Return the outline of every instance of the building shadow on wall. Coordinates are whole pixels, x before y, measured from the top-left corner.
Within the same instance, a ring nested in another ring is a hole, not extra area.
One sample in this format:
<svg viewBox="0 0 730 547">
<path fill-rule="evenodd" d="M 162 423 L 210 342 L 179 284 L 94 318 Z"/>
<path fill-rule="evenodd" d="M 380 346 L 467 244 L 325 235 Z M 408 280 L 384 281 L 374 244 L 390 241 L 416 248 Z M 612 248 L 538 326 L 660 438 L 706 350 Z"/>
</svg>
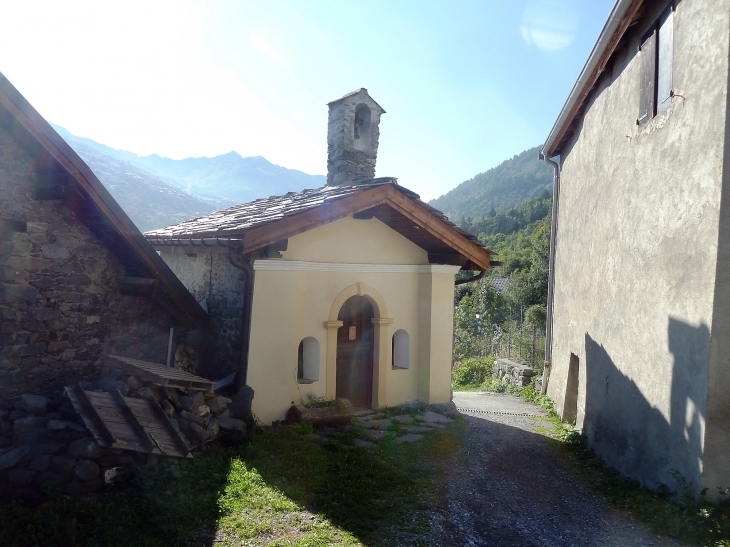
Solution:
<svg viewBox="0 0 730 547">
<path fill-rule="evenodd" d="M 586 373 L 586 390 L 584 428 L 589 444 L 608 465 L 652 488 L 664 485 L 671 490 L 682 488 L 674 474 L 678 472 L 683 479 L 698 487 L 701 482 L 702 448 L 702 435 L 705 419 L 710 339 L 709 329 L 704 325 L 696 327 L 670 317 L 668 321 L 668 342 L 673 361 L 670 374 L 661 375 L 665 367 L 660 363 L 623 363 L 624 368 L 631 365 L 637 376 L 652 376 L 649 387 L 643 393 L 634 381 L 621 372 L 605 348 L 586 333 L 585 337 Z M 659 409 L 666 408 L 665 398 L 669 397 L 669 417 Z"/>
</svg>

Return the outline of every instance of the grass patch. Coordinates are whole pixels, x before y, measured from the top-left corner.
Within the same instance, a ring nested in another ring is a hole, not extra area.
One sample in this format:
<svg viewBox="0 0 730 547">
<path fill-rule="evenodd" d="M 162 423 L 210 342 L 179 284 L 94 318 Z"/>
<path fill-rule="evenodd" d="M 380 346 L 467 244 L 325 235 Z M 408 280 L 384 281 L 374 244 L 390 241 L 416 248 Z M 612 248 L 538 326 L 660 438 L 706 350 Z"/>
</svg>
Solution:
<svg viewBox="0 0 730 547">
<path fill-rule="evenodd" d="M 694 488 L 679 475 L 675 475 L 679 485 L 678 493 L 652 490 L 641 486 L 637 481 L 621 476 L 618 472 L 606 466 L 588 446 L 585 437 L 574 429 L 574 424 L 563 422 L 555 411 L 554 403 L 550 398 L 535 391 L 533 386 L 520 387 L 489 379 L 477 387 L 481 390 L 512 394 L 544 408 L 548 413 L 546 417 L 534 418 L 539 422 L 547 422 L 550 426 L 534 425 L 534 430 L 557 441 L 555 446 L 565 466 L 584 478 L 588 485 L 602 494 L 616 508 L 626 512 L 648 525 L 655 534 L 677 539 L 688 544 L 706 547 L 730 547 L 730 500 L 725 500 L 717 505 L 712 505 L 701 496 L 696 496 Z"/>
<path fill-rule="evenodd" d="M 293 427 L 259 428 L 251 442 L 209 448 L 191 460 L 168 460 L 163 465 L 134 468 L 128 473 L 125 484 L 91 499 L 73 499 L 55 492 L 39 509 L 8 502 L 0 502 L 0 546 L 150 546 L 227 545 L 313 546 L 338 545 L 416 545 L 428 535 L 429 521 L 425 510 L 437 501 L 441 475 L 439 461 L 449 456 L 459 445 L 450 428 L 414 444 L 385 441 L 367 451 L 343 444 L 310 441 Z"/>
</svg>

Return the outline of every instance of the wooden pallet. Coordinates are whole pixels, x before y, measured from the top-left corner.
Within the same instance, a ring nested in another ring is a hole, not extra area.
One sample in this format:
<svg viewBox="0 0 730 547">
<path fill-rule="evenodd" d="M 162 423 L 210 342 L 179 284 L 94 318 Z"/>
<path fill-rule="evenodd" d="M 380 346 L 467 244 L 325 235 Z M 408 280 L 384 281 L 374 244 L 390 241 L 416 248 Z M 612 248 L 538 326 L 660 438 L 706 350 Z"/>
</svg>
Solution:
<svg viewBox="0 0 730 547">
<path fill-rule="evenodd" d="M 79 384 L 64 388 L 67 394 L 77 412 L 100 446 L 181 458 L 190 457 L 187 442 L 174 427 L 157 402 L 144 399 L 126 398 L 118 391 L 112 393 L 102 392 L 90 392 L 83 390 Z"/>
<path fill-rule="evenodd" d="M 191 389 L 206 391 L 211 391 L 215 382 L 206 379 L 173 367 L 168 367 L 161 364 L 149 362 L 118 356 L 108 355 L 109 361 L 111 365 L 127 373 L 162 386 L 175 388 L 187 391 Z"/>
</svg>

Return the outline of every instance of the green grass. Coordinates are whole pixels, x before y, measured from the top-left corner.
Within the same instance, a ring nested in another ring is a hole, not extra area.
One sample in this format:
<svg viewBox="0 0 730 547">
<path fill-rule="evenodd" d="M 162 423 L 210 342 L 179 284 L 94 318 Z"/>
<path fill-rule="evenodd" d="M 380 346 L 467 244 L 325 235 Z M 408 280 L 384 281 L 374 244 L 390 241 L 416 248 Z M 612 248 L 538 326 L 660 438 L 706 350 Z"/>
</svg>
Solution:
<svg viewBox="0 0 730 547">
<path fill-rule="evenodd" d="M 31 508 L 8 502 L 0 503 L 0 546 L 173 546 L 216 545 L 324 546 L 329 545 L 419 545 L 428 534 L 429 524 L 426 510 L 438 501 L 442 476 L 439 461 L 450 456 L 459 444 L 452 429 L 428 436 L 419 443 L 396 443 L 387 440 L 366 451 L 347 444 L 352 438 L 347 436 L 342 443 L 322 443 L 305 440 L 304 432 L 288 427 L 258 429 L 252 441 L 210 448 L 191 460 L 167 460 L 163 465 L 138 467 L 128 474 L 125 484 L 92 499 L 73 499 L 53 492 L 41 507 Z"/>
</svg>

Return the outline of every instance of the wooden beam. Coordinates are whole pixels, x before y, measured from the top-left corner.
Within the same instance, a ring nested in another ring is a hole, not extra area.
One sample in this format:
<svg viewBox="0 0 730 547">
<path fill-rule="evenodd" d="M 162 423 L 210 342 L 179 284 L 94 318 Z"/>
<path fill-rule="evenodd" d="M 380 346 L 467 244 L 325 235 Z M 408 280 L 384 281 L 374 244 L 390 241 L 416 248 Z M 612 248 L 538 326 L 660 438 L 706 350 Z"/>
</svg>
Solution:
<svg viewBox="0 0 730 547">
<path fill-rule="evenodd" d="M 461 254 L 453 253 L 428 253 L 429 263 L 435 264 L 454 265 L 463 266 L 467 263 L 468 259 Z"/>
<path fill-rule="evenodd" d="M 159 283 L 156 278 L 152 278 L 132 277 L 128 276 L 123 278 L 120 283 L 120 292 L 122 295 L 135 296 L 142 296 L 146 297 L 153 296 L 155 293 Z"/>
<path fill-rule="evenodd" d="M 321 205 L 303 212 L 257 228 L 253 228 L 245 232 L 243 254 L 259 249 L 268 245 L 340 219 L 385 202 L 387 197 L 389 184 L 381 186 Z"/>
<path fill-rule="evenodd" d="M 137 436 L 140 444 L 144 447 L 147 452 L 152 452 L 154 448 L 153 442 L 149 437 L 145 429 L 134 414 L 121 393 L 117 390 L 112 390 L 110 394 L 123 414 L 127 422 Z"/>
<path fill-rule="evenodd" d="M 288 239 L 283 239 L 283 240 L 267 245 L 263 249 L 263 253 L 266 258 L 282 258 L 282 252 L 286 251 L 288 247 Z"/>
<path fill-rule="evenodd" d="M 462 235 L 450 226 L 397 190 L 388 185 L 388 204 L 396 210 L 433 235 L 438 238 L 485 270 L 490 268 L 490 253 Z"/>
</svg>

